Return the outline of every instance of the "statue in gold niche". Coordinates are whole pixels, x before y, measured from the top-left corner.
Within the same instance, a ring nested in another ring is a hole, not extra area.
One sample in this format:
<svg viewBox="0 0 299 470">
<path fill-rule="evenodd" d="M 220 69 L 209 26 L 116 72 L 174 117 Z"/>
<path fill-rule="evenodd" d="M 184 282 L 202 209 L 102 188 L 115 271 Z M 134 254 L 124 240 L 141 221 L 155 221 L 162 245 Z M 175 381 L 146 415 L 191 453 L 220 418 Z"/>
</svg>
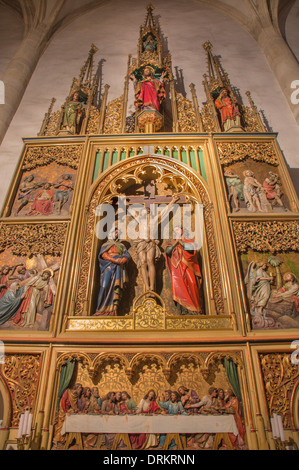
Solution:
<svg viewBox="0 0 299 470">
<path fill-rule="evenodd" d="M 62 130 L 66 130 L 72 134 L 78 134 L 80 131 L 80 127 L 84 114 L 84 108 L 81 101 L 79 91 L 75 91 L 72 96 L 70 101 L 65 104 L 63 112 L 62 125 Z"/>
<path fill-rule="evenodd" d="M 126 266 L 127 263 L 131 257 L 128 251 L 118 238 L 118 228 L 113 228 L 109 235 L 109 240 L 102 245 L 98 258 L 101 272 L 100 289 L 98 296 L 96 315 L 115 316 L 118 314 L 118 309 L 120 300 L 124 286 L 128 281 Z"/>
<path fill-rule="evenodd" d="M 159 79 L 155 79 L 155 71 L 152 65 L 146 65 L 142 71 L 142 77 L 138 81 L 137 74 L 138 71 L 136 71 L 130 75 L 131 81 L 132 79 L 134 83 L 135 95 L 135 107 L 140 110 L 148 109 L 155 110 L 159 112 L 161 103 L 166 99 L 166 93 L 164 85 L 164 81 L 166 78 L 167 72 L 163 71 L 160 75 Z"/>
<path fill-rule="evenodd" d="M 174 231 L 176 239 L 172 242 L 168 243 L 166 247 L 166 260 L 171 280 L 172 287 L 173 299 L 181 315 L 198 315 L 202 313 L 200 295 L 199 291 L 202 283 L 202 277 L 194 244 L 192 241 L 187 239 L 182 228 L 180 227 L 175 227 Z"/>
<path fill-rule="evenodd" d="M 227 131 L 233 127 L 241 127 L 240 113 L 236 99 L 230 97 L 227 88 L 222 88 L 218 97 L 215 101 L 215 107 L 219 110 L 221 119 L 221 123 L 224 131 Z"/>
</svg>

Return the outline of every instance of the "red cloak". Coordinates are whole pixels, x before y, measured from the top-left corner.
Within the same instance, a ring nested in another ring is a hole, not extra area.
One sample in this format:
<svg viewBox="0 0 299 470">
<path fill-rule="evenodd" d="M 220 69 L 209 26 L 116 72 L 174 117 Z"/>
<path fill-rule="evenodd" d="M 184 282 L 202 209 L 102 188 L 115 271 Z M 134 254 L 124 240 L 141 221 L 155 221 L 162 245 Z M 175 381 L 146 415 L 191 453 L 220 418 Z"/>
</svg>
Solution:
<svg viewBox="0 0 299 470">
<path fill-rule="evenodd" d="M 201 286 L 202 280 L 201 272 L 198 262 L 195 248 L 193 242 L 190 240 L 184 240 L 185 243 L 194 247 L 194 251 L 186 251 L 180 243 L 174 248 L 170 256 L 166 254 L 166 260 L 171 280 L 172 286 L 173 300 L 183 307 L 190 311 L 198 314 L 202 313 L 199 290 Z M 174 243 L 169 243 L 165 248 L 172 246 Z"/>
</svg>

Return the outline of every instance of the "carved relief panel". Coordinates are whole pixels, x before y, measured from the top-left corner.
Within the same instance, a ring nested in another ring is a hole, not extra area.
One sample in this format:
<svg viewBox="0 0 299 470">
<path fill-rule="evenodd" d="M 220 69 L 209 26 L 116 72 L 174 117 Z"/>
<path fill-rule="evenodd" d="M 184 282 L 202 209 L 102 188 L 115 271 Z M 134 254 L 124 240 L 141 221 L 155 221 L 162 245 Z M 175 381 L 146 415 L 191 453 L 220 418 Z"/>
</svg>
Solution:
<svg viewBox="0 0 299 470">
<path fill-rule="evenodd" d="M 299 328 L 299 287 L 298 283 L 299 269 L 298 242 L 299 226 L 297 221 L 274 222 L 268 221 L 251 223 L 234 221 L 232 225 L 240 261 L 244 287 L 251 323 L 253 329 L 266 329 Z"/>
<path fill-rule="evenodd" d="M 8 331 L 22 331 L 26 330 L 37 331 L 48 331 L 52 327 L 54 319 L 54 309 L 62 255 L 67 227 L 67 223 L 53 224 L 15 224 L 11 225 L 2 223 L 0 239 L 0 329 Z"/>
<path fill-rule="evenodd" d="M 282 175 L 278 157 L 272 143 L 236 143 L 222 143 L 218 145 L 218 150 L 220 161 L 222 166 L 223 174 L 227 196 L 227 202 L 230 212 L 237 214 L 284 214 L 293 209 L 290 204 L 289 193 Z"/>
<path fill-rule="evenodd" d="M 50 146 L 30 147 L 26 150 L 19 175 L 19 180 L 15 182 L 15 187 L 9 204 L 5 211 L 4 216 L 17 217 L 66 217 L 70 215 L 73 196 L 75 188 L 76 178 L 79 163 L 82 152 L 82 145 L 70 145 L 60 146 L 56 146 Z"/>
</svg>

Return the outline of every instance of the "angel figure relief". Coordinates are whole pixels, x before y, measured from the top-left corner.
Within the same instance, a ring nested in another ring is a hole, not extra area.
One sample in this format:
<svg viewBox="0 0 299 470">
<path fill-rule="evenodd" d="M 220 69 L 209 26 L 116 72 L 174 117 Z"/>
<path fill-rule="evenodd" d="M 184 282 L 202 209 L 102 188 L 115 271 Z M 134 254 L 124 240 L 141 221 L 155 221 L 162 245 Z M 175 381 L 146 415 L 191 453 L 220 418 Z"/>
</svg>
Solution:
<svg viewBox="0 0 299 470">
<path fill-rule="evenodd" d="M 244 281 L 247 289 L 247 295 L 250 305 L 250 311 L 252 316 L 258 315 L 265 320 L 266 315 L 264 310 L 269 300 L 271 293 L 271 284 L 273 281 L 273 277 L 267 273 L 268 262 L 264 261 L 257 263 L 253 261 L 249 263 Z"/>
<path fill-rule="evenodd" d="M 285 273 L 282 279 L 279 266 L 283 262 L 279 258 L 271 256 L 268 260 L 257 263 L 253 262 L 249 263 L 244 281 L 247 289 L 247 295 L 250 305 L 250 311 L 252 318 L 252 324 L 254 328 L 291 328 L 299 326 L 299 285 L 296 276 L 290 272 Z M 274 280 L 272 273 L 268 274 L 267 271 L 269 264 L 276 268 L 276 286 L 273 286 Z M 275 264 L 273 260 L 280 260 L 279 264 Z"/>
</svg>

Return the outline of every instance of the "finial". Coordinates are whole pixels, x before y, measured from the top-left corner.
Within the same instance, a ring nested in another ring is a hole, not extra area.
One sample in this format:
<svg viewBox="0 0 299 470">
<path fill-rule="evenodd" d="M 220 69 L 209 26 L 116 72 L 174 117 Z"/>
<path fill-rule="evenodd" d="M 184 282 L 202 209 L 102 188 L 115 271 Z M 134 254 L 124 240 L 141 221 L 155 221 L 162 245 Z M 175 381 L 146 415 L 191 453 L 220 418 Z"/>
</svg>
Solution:
<svg viewBox="0 0 299 470">
<path fill-rule="evenodd" d="M 97 46 L 95 46 L 92 42 L 90 53 L 94 53 L 93 54 L 97 52 L 98 50 Z"/>
<path fill-rule="evenodd" d="M 212 51 L 210 50 L 214 47 L 213 46 L 209 40 L 207 40 L 202 46 L 207 52 Z"/>
</svg>

